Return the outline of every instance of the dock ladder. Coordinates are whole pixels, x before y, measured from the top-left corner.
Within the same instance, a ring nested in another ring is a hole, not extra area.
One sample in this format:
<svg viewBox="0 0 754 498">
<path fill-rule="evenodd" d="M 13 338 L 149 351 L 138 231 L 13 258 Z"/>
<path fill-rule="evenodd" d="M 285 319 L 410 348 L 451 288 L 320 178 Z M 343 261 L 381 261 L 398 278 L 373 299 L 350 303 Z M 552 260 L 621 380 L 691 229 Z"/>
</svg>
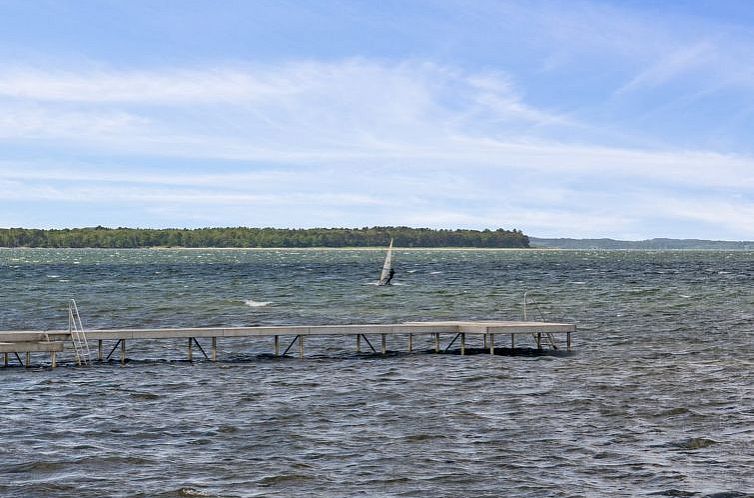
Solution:
<svg viewBox="0 0 754 498">
<path fill-rule="evenodd" d="M 524 291 L 523 306 L 523 318 L 525 322 L 527 319 L 527 305 L 533 305 L 543 322 L 546 321 L 543 313 L 537 302 L 534 298 L 529 296 L 530 293 L 534 293 L 534 291 Z M 556 350 L 559 349 L 556 343 L 552 333 L 547 332 L 544 335 L 552 348 Z M 538 349 L 541 349 L 541 345 L 542 333 L 533 333 L 532 335 L 536 342 Z"/>
<path fill-rule="evenodd" d="M 76 361 L 79 366 L 85 366 L 90 365 L 91 361 L 90 351 L 83 325 L 80 316 L 75 299 L 70 299 L 68 309 L 68 331 L 71 337 L 74 349 Z"/>
</svg>

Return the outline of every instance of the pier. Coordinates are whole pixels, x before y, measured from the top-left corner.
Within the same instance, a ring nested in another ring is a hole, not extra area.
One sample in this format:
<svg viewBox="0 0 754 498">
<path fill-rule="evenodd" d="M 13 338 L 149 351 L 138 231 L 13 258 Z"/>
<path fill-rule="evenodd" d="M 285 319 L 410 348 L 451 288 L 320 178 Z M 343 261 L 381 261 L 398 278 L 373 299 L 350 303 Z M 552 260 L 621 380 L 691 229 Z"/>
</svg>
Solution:
<svg viewBox="0 0 754 498">
<path fill-rule="evenodd" d="M 388 353 L 387 338 L 391 337 L 391 344 L 399 337 L 404 345 L 400 348 L 410 353 L 414 351 L 415 336 L 430 336 L 435 353 L 445 352 L 455 345 L 461 355 L 465 355 L 471 338 L 492 354 L 505 343 L 513 350 L 521 336 L 532 337 L 537 350 L 546 348 L 572 350 L 572 335 L 576 330 L 575 324 L 526 321 L 432 321 L 389 324 L 313 325 L 236 327 L 128 329 L 89 330 L 85 332 L 86 359 L 90 361 L 89 345 L 96 347 L 96 361 L 107 361 L 116 353 L 123 365 L 127 359 L 127 347 L 130 342 L 140 340 L 185 339 L 187 358 L 191 362 L 198 353 L 209 361 L 217 361 L 217 344 L 224 338 L 265 337 L 270 339 L 270 351 L 276 356 L 288 355 L 293 349 L 303 359 L 305 355 L 305 339 L 314 336 L 333 336 L 351 339 L 356 352 Z M 81 332 L 74 329 L 65 331 L 0 331 L 0 352 L 3 356 L 3 365 L 7 367 L 12 359 L 25 367 L 31 366 L 31 353 L 45 353 L 50 355 L 50 366 L 54 368 L 57 363 L 57 354 L 64 351 L 66 345 L 73 346 L 78 361 L 80 356 Z M 27 355 L 24 364 L 21 354 Z"/>
</svg>

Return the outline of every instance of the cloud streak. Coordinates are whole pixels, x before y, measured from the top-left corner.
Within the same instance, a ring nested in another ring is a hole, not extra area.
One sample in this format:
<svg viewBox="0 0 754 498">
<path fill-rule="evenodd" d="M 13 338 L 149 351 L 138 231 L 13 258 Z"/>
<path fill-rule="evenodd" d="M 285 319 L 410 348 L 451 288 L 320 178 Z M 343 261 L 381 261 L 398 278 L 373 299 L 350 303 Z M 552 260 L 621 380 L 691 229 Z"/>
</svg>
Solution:
<svg viewBox="0 0 754 498">
<path fill-rule="evenodd" d="M 99 71 L 57 81 L 60 73 L 14 72 L 11 78 L 0 77 L 0 95 L 13 99 L 0 119 L 0 136 L 10 139 L 37 139 L 134 154 L 296 164 L 335 164 L 362 161 L 366 164 L 408 160 L 413 168 L 436 163 L 461 164 L 468 168 L 499 167 L 574 174 L 644 177 L 709 186 L 752 186 L 752 159 L 745 155 L 689 150 L 646 150 L 598 145 L 578 145 L 557 138 L 574 126 L 572 119 L 526 104 L 506 75 L 468 74 L 426 63 L 388 65 L 363 61 L 345 61 L 340 64 L 299 63 L 241 72 L 237 69 L 204 71 L 186 70 L 128 73 Z M 255 93 L 261 82 L 277 81 L 280 89 L 267 91 L 267 99 L 258 99 Z M 159 92 L 143 92 L 143 82 L 158 82 Z M 163 105 L 174 107 L 166 113 L 154 107 Z M 181 83 L 191 76 L 190 91 Z M 117 89 L 107 91 L 110 83 L 119 82 Z M 230 79 L 233 91 L 223 93 Z M 18 76 L 32 73 L 33 78 Z"/>
<path fill-rule="evenodd" d="M 0 164 L 0 200 L 16 203 L 35 201 L 59 204 L 141 206 L 134 214 L 145 218 L 160 212 L 157 224 L 181 225 L 180 216 L 213 224 L 252 224 L 289 226 L 391 224 L 474 227 L 519 227 L 534 235 L 653 236 L 643 226 L 651 217 L 698 225 L 700 232 L 718 225 L 721 238 L 754 238 L 754 227 L 748 220 L 754 195 L 754 159 L 748 155 L 681 148 L 634 148 L 590 141 L 590 126 L 573 116 L 529 103 L 513 77 L 502 72 L 472 71 L 420 61 L 391 62 L 349 59 L 332 62 L 303 61 L 268 65 L 147 70 L 86 69 L 52 70 L 19 67 L 0 73 L 0 141 L 20 149 L 31 143 L 46 152 L 40 157 L 5 158 Z M 705 61 L 706 47 L 678 54 L 674 67 L 643 72 L 624 88 L 623 93 L 662 83 Z M 183 161 L 200 164 L 199 173 L 180 166 Z M 18 214 L 8 211 L 0 223 L 11 224 Z M 687 197 L 704 190 L 705 198 L 696 204 Z M 736 201 L 725 200 L 731 191 L 739 195 Z"/>
<path fill-rule="evenodd" d="M 32 68 L 5 69 L 0 77 L 0 95 L 11 98 L 36 101 L 90 103 L 118 103 L 149 104 L 166 106 L 175 105 L 217 103 L 231 103 L 257 101 L 277 96 L 296 89 L 286 87 L 287 82 L 232 69 L 183 69 L 155 71 L 118 71 L 108 70 L 44 71 Z"/>
<path fill-rule="evenodd" d="M 625 94 L 646 87 L 654 87 L 665 84 L 671 80 L 689 71 L 702 69 L 709 66 L 717 57 L 716 48 L 710 43 L 705 40 L 663 55 L 649 67 L 643 70 L 627 83 L 616 91 L 616 95 Z"/>
</svg>

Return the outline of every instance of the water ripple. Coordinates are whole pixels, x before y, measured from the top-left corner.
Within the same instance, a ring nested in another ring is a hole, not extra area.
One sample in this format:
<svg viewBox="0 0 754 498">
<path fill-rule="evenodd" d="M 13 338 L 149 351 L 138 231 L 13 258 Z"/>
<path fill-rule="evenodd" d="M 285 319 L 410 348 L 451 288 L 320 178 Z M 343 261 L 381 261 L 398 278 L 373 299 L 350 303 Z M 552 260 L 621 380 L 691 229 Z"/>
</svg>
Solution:
<svg viewBox="0 0 754 498">
<path fill-rule="evenodd" d="M 432 354 L 432 338 L 415 337 L 415 354 L 405 354 L 406 341 L 389 338 L 389 355 L 356 354 L 352 339 L 308 338 L 306 359 L 273 357 L 270 339 L 224 339 L 218 343 L 219 362 L 185 361 L 185 341 L 132 342 L 125 367 L 115 361 L 78 369 L 64 353 L 60 368 L 0 368 L 4 402 L 0 430 L 0 496 L 218 496 L 564 496 L 655 496 L 746 497 L 754 487 L 753 436 L 754 270 L 752 253 L 665 253 L 570 251 L 397 251 L 399 288 L 369 286 L 381 266 L 381 251 L 198 250 L 122 251 L 0 249 L 1 329 L 53 329 L 65 326 L 65 298 L 76 297 L 88 328 L 366 322 L 466 318 L 519 319 L 523 291 L 540 289 L 540 307 L 547 318 L 576 321 L 575 353 L 540 355 L 531 349 L 491 356 L 470 337 L 469 355 Z M 248 306 L 249 295 L 269 306 Z"/>
</svg>

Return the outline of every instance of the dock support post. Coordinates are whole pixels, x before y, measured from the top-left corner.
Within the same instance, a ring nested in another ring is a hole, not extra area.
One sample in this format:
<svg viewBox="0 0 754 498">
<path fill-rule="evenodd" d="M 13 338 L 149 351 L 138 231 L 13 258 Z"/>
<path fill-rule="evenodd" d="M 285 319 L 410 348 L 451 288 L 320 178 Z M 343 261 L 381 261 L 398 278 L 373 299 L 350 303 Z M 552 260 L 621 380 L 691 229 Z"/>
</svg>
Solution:
<svg viewBox="0 0 754 498">
<path fill-rule="evenodd" d="M 361 353 L 361 334 L 357 334 L 356 339 L 356 351 L 357 353 Z"/>
<path fill-rule="evenodd" d="M 31 356 L 30 352 L 26 352 L 26 368 L 29 368 L 30 366 L 30 362 Z"/>
<path fill-rule="evenodd" d="M 384 334 L 381 334 L 381 352 L 383 355 L 386 354 L 386 334 L 382 333 Z"/>
<path fill-rule="evenodd" d="M 466 347 L 465 333 L 461 333 L 461 346 L 460 353 L 461 355 L 465 355 L 465 345 Z"/>
<path fill-rule="evenodd" d="M 440 347 L 440 333 L 435 333 L 434 336 L 434 343 L 435 353 L 439 353 Z"/>
<path fill-rule="evenodd" d="M 304 357 L 304 337 L 303 335 L 299 335 L 298 337 L 299 341 L 299 357 L 302 358 Z"/>
<path fill-rule="evenodd" d="M 515 349 L 515 334 L 511 333 L 511 348 L 512 350 Z"/>
<path fill-rule="evenodd" d="M 572 349 L 571 332 L 567 332 L 567 351 L 571 351 Z"/>
<path fill-rule="evenodd" d="M 51 368 L 56 368 L 56 353 L 55 351 L 51 351 Z"/>
<path fill-rule="evenodd" d="M 279 337 L 280 336 L 276 335 L 274 337 L 274 354 L 277 358 L 278 357 L 280 352 L 279 350 L 280 346 Z"/>
<path fill-rule="evenodd" d="M 121 364 L 124 365 L 126 361 L 126 341 L 125 339 L 121 339 L 121 355 L 120 361 L 121 359 Z"/>
<path fill-rule="evenodd" d="M 212 336 L 211 341 L 211 361 L 216 362 L 217 360 L 217 338 Z"/>
<path fill-rule="evenodd" d="M 9 358 L 8 354 L 10 354 L 6 352 L 5 354 L 4 352 L 4 367 L 7 367 L 9 362 Z"/>
<path fill-rule="evenodd" d="M 536 337 L 536 339 L 537 349 L 540 350 L 542 349 L 541 344 L 541 332 L 537 332 Z"/>
<path fill-rule="evenodd" d="M 488 334 L 484 333 L 486 334 L 483 334 L 483 348 L 486 349 L 487 349 L 488 345 Z"/>
<path fill-rule="evenodd" d="M 188 340 L 188 361 L 191 362 L 192 360 L 193 355 L 193 351 L 192 346 L 193 338 L 189 337 Z"/>
<path fill-rule="evenodd" d="M 100 339 L 98 341 L 98 361 L 102 362 L 103 360 L 103 341 L 104 340 Z"/>
<path fill-rule="evenodd" d="M 493 355 L 495 354 L 495 346 L 494 339 L 495 335 L 492 333 L 490 333 L 489 336 L 489 346 L 490 354 Z"/>
<path fill-rule="evenodd" d="M 413 334 L 411 333 L 409 333 L 408 338 L 408 351 L 410 354 L 413 350 Z"/>
</svg>

